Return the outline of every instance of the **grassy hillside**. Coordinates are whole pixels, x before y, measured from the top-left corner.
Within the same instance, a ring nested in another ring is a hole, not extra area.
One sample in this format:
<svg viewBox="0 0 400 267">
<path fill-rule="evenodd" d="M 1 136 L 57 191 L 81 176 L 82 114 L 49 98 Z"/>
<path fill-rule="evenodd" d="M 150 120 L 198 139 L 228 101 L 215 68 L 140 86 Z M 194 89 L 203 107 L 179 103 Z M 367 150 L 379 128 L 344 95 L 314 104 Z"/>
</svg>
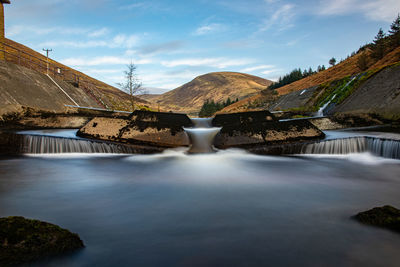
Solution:
<svg viewBox="0 0 400 267">
<path fill-rule="evenodd" d="M 233 72 L 217 72 L 203 75 L 196 78 L 190 82 L 183 85 L 173 90 L 158 96 L 152 96 L 147 98 L 155 103 L 159 103 L 163 110 L 170 110 L 178 112 L 185 112 L 193 115 L 197 114 L 206 100 L 217 102 L 222 102 L 227 100 L 227 98 L 234 99 L 238 98 L 241 99 L 256 94 L 262 90 L 267 88 L 272 82 L 258 77 L 246 74 Z"/>
<path fill-rule="evenodd" d="M 85 90 L 88 95 L 96 100 L 99 104 L 103 104 L 108 107 L 115 110 L 130 110 L 129 95 L 122 91 L 114 87 L 93 78 L 81 72 L 71 68 L 51 59 L 48 59 L 51 65 L 50 72 L 57 77 L 56 69 L 60 68 L 63 74 L 61 78 Z M 46 73 L 46 57 L 30 48 L 9 39 L 6 39 L 6 57 L 7 61 L 33 69 L 42 73 Z M 139 98 L 135 98 L 139 105 L 148 105 L 148 102 Z"/>
<path fill-rule="evenodd" d="M 400 46 L 388 53 L 380 60 L 374 60 L 371 55 L 372 51 L 368 48 L 360 52 L 338 64 L 324 71 L 319 72 L 313 75 L 276 89 L 276 93 L 266 92 L 271 90 L 265 90 L 256 95 L 244 99 L 225 108 L 220 112 L 227 112 L 225 113 L 252 110 L 265 109 L 269 107 L 270 104 L 280 96 L 288 94 L 292 92 L 298 91 L 324 84 L 328 84 L 334 81 L 340 80 L 353 75 L 367 71 L 374 72 L 384 67 L 400 61 Z M 359 64 L 360 58 L 360 57 L 366 56 L 366 60 L 367 66 L 366 70 L 361 70 Z"/>
</svg>

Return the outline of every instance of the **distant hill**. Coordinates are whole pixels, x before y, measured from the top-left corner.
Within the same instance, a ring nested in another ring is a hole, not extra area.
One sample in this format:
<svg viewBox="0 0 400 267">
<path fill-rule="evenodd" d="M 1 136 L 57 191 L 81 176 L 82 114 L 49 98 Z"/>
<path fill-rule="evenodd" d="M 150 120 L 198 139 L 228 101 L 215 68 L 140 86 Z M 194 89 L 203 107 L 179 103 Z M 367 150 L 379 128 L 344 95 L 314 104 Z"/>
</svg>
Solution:
<svg viewBox="0 0 400 267">
<path fill-rule="evenodd" d="M 161 95 L 152 95 L 144 96 L 145 99 L 154 103 L 159 103 L 162 109 L 188 113 L 194 116 L 199 111 L 206 100 L 212 100 L 215 102 L 221 102 L 226 101 L 228 97 L 232 100 L 241 99 L 256 94 L 262 90 L 267 88 L 272 82 L 268 80 L 255 76 L 241 73 L 231 72 L 216 72 L 199 76 L 187 83 L 175 89 Z"/>
</svg>

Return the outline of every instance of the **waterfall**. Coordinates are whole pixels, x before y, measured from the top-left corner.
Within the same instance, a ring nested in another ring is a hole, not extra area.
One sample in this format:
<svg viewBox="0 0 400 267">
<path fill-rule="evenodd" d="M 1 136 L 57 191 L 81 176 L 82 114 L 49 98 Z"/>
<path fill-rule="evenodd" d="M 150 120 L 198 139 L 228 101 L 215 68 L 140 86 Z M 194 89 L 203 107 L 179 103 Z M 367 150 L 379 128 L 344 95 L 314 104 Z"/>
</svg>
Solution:
<svg viewBox="0 0 400 267">
<path fill-rule="evenodd" d="M 263 146 L 250 149 L 250 151 L 257 154 L 278 155 L 305 154 L 351 154 L 368 152 L 376 156 L 394 159 L 400 159 L 400 140 L 387 139 L 365 136 L 355 136 L 357 137 L 342 138 L 340 139 L 324 140 L 316 142 L 312 142 L 288 144 Z"/>
<path fill-rule="evenodd" d="M 378 138 L 361 136 L 359 137 L 353 137 L 341 139 L 336 139 L 324 141 L 308 144 L 304 144 L 299 152 L 302 154 L 345 154 L 356 153 L 369 152 L 377 156 L 386 157 L 384 158 L 400 159 L 400 140 L 395 140 Z"/>
<path fill-rule="evenodd" d="M 191 118 L 192 121 L 195 127 L 193 128 L 183 128 L 188 135 L 191 143 L 191 146 L 187 153 L 194 153 L 192 154 L 201 153 L 211 153 L 216 151 L 213 145 L 214 138 L 219 132 L 222 129 L 218 127 L 212 127 L 212 118 Z"/>
<path fill-rule="evenodd" d="M 318 111 L 315 117 L 323 117 L 324 115 L 324 111 L 335 98 L 336 96 L 336 94 L 334 94 Z M 347 82 L 344 86 L 339 89 L 342 90 L 348 87 L 358 76 L 354 76 L 351 80 Z M 335 90 L 336 92 L 338 91 L 336 90 Z"/>
<path fill-rule="evenodd" d="M 22 153 L 35 154 L 46 154 L 69 153 L 104 153 L 125 154 L 129 154 L 138 153 L 139 149 L 128 145 L 111 143 L 112 142 L 105 142 L 80 139 L 69 138 L 49 136 L 33 135 L 19 135 L 22 136 L 21 147 Z"/>
</svg>

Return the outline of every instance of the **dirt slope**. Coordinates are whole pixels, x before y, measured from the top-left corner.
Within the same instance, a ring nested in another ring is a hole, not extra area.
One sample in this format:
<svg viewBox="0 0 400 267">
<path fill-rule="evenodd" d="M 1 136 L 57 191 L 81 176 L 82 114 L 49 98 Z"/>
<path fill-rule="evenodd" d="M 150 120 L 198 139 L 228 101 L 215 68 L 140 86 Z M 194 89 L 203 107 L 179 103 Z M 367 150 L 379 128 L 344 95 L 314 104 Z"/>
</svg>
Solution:
<svg viewBox="0 0 400 267">
<path fill-rule="evenodd" d="M 198 112 L 203 104 L 207 100 L 212 100 L 216 102 L 226 101 L 228 97 L 233 101 L 237 98 L 241 99 L 248 96 L 253 95 L 268 87 L 273 82 L 258 77 L 246 74 L 233 72 L 216 72 L 203 75 L 196 78 L 190 82 L 183 85 L 173 90 L 158 96 L 152 96 L 147 98 L 155 103 L 158 101 L 163 109 L 194 114 Z"/>
</svg>

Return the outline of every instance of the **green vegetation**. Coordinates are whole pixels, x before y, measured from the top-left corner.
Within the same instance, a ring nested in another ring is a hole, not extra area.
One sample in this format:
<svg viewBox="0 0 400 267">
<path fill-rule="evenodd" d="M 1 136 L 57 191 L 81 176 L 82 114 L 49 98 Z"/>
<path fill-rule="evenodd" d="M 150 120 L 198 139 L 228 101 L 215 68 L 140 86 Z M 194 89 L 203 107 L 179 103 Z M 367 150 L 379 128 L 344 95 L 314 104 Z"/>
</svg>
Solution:
<svg viewBox="0 0 400 267">
<path fill-rule="evenodd" d="M 84 247 L 84 244 L 77 234 L 72 233 L 67 230 L 63 229 L 56 225 L 36 220 L 32 220 L 21 217 L 9 217 L 5 218 L 0 218 L 0 266 L 9 266 L 27 262 L 75 250 Z"/>
<path fill-rule="evenodd" d="M 207 100 L 206 101 L 203 105 L 199 113 L 198 114 L 199 117 L 210 117 L 218 111 L 222 109 L 227 106 L 239 101 L 238 98 L 234 101 L 230 101 L 232 100 L 228 97 L 228 99 L 224 102 L 220 103 L 220 102 L 215 103 L 212 99 L 211 101 Z"/>
<path fill-rule="evenodd" d="M 279 88 L 283 86 L 312 75 L 316 73 L 317 73 L 317 71 L 313 71 L 311 67 L 307 70 L 302 71 L 301 68 L 295 69 L 288 74 L 284 75 L 283 77 L 279 77 L 278 82 L 276 82 L 272 84 L 267 88 L 271 90 Z M 318 72 L 321 71 L 325 70 L 325 66 L 318 66 Z"/>
</svg>

